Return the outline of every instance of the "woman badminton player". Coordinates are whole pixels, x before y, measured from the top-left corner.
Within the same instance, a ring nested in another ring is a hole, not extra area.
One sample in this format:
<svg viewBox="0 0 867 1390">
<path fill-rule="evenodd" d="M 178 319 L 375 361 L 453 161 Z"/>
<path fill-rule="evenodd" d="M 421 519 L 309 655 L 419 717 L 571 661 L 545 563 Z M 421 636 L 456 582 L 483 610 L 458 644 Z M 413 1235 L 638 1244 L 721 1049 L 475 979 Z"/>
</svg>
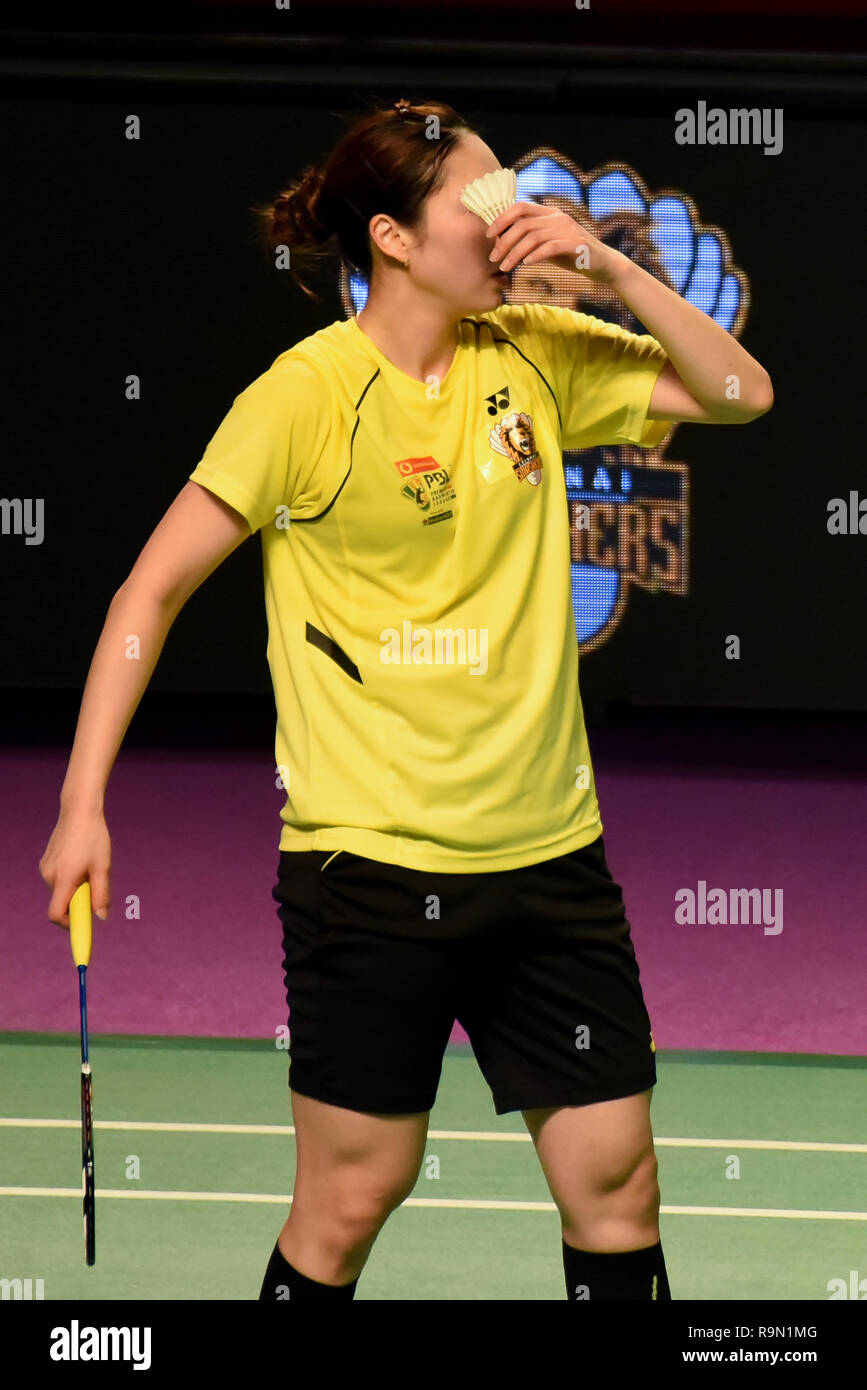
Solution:
<svg viewBox="0 0 867 1390">
<path fill-rule="evenodd" d="M 520 1109 L 561 1219 L 563 1271 L 569 1300 L 670 1300 L 658 1223 L 659 1191 L 649 1106 L 656 1075 L 653 1039 L 621 891 L 608 868 L 578 685 L 578 651 L 570 591 L 570 535 L 561 449 L 661 442 L 674 420 L 742 424 L 768 411 L 773 399 L 769 373 L 709 317 L 556 208 L 514 201 L 490 221 L 482 214 L 498 157 L 448 105 L 400 102 L 370 108 L 343 136 L 323 168 L 310 168 L 269 206 L 256 208 L 269 249 L 290 255 L 292 274 L 331 253 L 370 287 L 364 306 L 295 344 L 239 394 L 114 600 L 88 676 L 57 825 L 39 867 L 54 889 L 48 915 L 62 926 L 75 885 L 89 877 L 96 909 L 109 907 L 109 849 L 101 801 L 112 762 L 174 618 L 193 591 L 250 533 L 261 533 L 270 666 L 277 710 L 276 761 L 284 790 L 275 899 L 282 924 L 297 1168 L 291 1209 L 268 1262 L 259 1299 L 351 1299 L 380 1228 L 416 1185 L 446 1045 L 456 1017 L 466 1030 L 498 1115 Z M 510 269 L 548 262 L 609 287 L 648 329 L 642 334 L 561 307 L 504 302 Z M 142 661 L 124 660 L 125 633 L 141 634 Z M 481 179 L 482 213 L 461 198 Z"/>
</svg>

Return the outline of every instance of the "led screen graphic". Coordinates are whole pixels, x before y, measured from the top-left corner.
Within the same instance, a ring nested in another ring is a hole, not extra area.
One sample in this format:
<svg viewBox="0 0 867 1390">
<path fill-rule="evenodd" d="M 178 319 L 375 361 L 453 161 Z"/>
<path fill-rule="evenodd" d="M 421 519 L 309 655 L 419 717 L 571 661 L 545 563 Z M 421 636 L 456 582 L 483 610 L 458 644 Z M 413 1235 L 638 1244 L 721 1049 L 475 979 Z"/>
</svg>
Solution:
<svg viewBox="0 0 867 1390">
<path fill-rule="evenodd" d="M 675 423 L 661 442 L 648 450 L 626 445 L 563 451 L 570 522 L 573 606 L 580 651 L 590 652 L 610 640 L 624 615 L 632 584 L 657 595 L 685 595 L 688 591 L 689 511 L 688 465 L 667 455 L 677 427 Z M 732 264 L 728 237 L 719 226 L 703 225 L 689 194 L 669 189 L 652 196 L 635 168 L 614 160 L 585 175 L 567 156 L 543 144 L 511 163 L 517 174 L 517 200 L 558 206 L 606 244 L 623 253 L 737 337 L 742 333 L 749 304 L 749 286 L 744 272 Z M 643 335 L 647 330 L 612 288 L 546 262 L 513 269 L 503 302 L 552 304 L 583 312 Z M 367 300 L 368 285 L 364 276 L 341 273 L 341 299 L 347 316 L 360 312 Z"/>
</svg>

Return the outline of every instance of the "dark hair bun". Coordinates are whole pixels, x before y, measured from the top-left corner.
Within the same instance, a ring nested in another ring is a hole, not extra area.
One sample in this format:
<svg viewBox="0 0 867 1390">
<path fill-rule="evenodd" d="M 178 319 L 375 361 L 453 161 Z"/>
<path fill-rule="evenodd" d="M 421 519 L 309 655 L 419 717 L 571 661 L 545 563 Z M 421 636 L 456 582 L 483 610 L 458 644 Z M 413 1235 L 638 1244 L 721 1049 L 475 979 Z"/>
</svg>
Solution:
<svg viewBox="0 0 867 1390">
<path fill-rule="evenodd" d="M 286 190 L 278 195 L 273 204 L 274 234 L 278 241 L 284 238 L 292 245 L 320 245 L 328 239 L 332 233 L 323 216 L 322 193 L 324 178 L 320 169 L 312 165 Z"/>
<path fill-rule="evenodd" d="M 406 96 L 386 105 L 375 104 L 352 124 L 321 168 L 311 164 L 287 187 L 251 209 L 258 221 L 263 249 L 273 269 L 290 270 L 295 282 L 311 299 L 322 301 L 305 283 L 300 272 L 317 271 L 336 256 L 342 276 L 354 272 L 370 281 L 375 265 L 374 247 L 370 232 L 371 218 L 380 213 L 411 229 L 418 227 L 428 195 L 441 185 L 443 160 L 463 135 L 475 133 L 451 106 L 437 102 L 411 103 Z M 438 123 L 438 138 L 431 141 L 427 123 L 433 117 Z"/>
</svg>

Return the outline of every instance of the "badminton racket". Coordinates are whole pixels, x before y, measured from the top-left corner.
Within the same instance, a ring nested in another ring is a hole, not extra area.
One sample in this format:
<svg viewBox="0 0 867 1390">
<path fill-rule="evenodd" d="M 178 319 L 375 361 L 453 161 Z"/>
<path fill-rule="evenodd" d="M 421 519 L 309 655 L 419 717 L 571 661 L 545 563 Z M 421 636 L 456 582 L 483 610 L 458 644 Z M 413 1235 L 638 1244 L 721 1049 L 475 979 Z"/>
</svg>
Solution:
<svg viewBox="0 0 867 1390">
<path fill-rule="evenodd" d="M 91 1067 L 89 1062 L 86 995 L 86 972 L 90 961 L 92 942 L 92 928 L 90 883 L 86 881 L 77 888 L 69 903 L 70 942 L 74 961 L 78 969 L 81 1043 L 81 1126 L 84 1239 L 86 1264 L 91 1267 L 95 1262 L 95 1197 Z"/>
</svg>

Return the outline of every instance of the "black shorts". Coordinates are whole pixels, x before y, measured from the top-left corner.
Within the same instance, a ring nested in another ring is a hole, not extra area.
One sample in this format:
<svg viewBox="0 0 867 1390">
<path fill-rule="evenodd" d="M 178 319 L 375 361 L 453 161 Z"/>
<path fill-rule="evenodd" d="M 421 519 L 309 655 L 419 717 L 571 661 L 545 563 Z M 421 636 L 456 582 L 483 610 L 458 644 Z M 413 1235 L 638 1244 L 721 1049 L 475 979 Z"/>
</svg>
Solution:
<svg viewBox="0 0 867 1390">
<path fill-rule="evenodd" d="M 291 1089 L 320 1101 L 361 1112 L 403 1114 L 427 1111 L 434 1105 L 445 1050 L 456 1018 L 466 1030 L 498 1115 L 527 1108 L 585 1104 L 621 1098 L 647 1090 L 656 1084 L 655 1052 L 621 891 L 608 869 L 601 837 L 582 849 L 515 870 L 473 874 L 417 870 L 365 858 L 346 851 L 279 851 L 278 881 L 272 891 L 283 926 Z"/>
</svg>

